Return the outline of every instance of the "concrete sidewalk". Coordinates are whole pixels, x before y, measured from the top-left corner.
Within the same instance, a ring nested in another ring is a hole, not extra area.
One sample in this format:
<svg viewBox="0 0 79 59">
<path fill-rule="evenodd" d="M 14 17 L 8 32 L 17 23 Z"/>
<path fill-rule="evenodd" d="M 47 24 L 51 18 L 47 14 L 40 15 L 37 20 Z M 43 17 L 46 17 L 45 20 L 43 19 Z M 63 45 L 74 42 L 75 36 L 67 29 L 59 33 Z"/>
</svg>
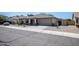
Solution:
<svg viewBox="0 0 79 59">
<path fill-rule="evenodd" d="M 75 38 L 79 38 L 79 34 L 66 32 L 57 31 L 53 31 L 41 29 L 29 28 L 25 27 L 21 27 L 9 26 L 0 26 L 0 27 L 4 27 L 9 28 L 21 30 L 30 31 L 36 32 L 49 34 L 62 36 L 70 37 Z"/>
</svg>

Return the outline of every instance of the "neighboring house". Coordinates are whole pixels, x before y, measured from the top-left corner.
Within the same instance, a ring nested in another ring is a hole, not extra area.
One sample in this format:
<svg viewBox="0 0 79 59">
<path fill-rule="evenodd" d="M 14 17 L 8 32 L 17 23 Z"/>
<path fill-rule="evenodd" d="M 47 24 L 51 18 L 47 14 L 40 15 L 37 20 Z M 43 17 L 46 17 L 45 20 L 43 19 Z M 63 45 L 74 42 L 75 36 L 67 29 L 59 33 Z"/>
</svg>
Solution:
<svg viewBox="0 0 79 59">
<path fill-rule="evenodd" d="M 38 15 L 28 16 L 14 16 L 9 18 L 9 20 L 10 20 L 15 23 L 21 22 L 26 24 L 29 25 L 58 25 L 58 24 L 62 25 L 62 19 L 57 18 L 51 15 L 45 14 L 36 14 Z"/>
<path fill-rule="evenodd" d="M 72 18 L 75 22 L 75 24 L 78 28 L 79 26 L 79 12 L 74 12 L 74 13 L 72 17 Z"/>
</svg>

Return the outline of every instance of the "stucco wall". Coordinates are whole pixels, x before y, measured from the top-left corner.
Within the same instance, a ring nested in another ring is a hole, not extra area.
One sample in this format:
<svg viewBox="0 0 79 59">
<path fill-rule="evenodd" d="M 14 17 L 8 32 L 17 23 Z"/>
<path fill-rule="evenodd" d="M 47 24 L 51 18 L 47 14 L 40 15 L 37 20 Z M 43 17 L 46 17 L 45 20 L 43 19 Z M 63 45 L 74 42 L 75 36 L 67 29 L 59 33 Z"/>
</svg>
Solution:
<svg viewBox="0 0 79 59">
<path fill-rule="evenodd" d="M 58 20 L 54 18 L 52 18 L 52 25 L 57 25 L 57 22 Z"/>
<path fill-rule="evenodd" d="M 75 25 L 78 25 L 79 27 L 79 12 L 75 12 L 74 15 L 73 21 L 74 20 L 75 21 Z M 77 23 L 77 21 L 78 21 L 78 22 Z"/>
</svg>

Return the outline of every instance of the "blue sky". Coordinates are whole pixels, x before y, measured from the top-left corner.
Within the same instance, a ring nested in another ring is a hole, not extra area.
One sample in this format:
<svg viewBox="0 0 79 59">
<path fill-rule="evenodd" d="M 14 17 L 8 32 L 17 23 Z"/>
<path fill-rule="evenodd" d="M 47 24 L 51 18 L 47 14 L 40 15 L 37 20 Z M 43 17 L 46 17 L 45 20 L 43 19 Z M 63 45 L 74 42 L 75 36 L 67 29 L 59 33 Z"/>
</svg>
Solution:
<svg viewBox="0 0 79 59">
<path fill-rule="evenodd" d="M 45 13 L 54 15 L 55 16 L 60 18 L 67 19 L 72 18 L 72 16 L 73 12 L 0 12 L 0 15 L 13 16 L 17 15 L 21 15 L 34 14 Z"/>
</svg>

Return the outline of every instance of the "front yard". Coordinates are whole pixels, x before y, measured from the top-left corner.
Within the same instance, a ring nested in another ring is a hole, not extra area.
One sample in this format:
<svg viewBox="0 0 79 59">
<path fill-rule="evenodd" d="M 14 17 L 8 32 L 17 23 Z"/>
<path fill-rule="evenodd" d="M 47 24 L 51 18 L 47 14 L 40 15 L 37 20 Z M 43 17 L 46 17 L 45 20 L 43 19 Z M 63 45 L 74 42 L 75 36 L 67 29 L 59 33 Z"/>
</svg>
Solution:
<svg viewBox="0 0 79 59">
<path fill-rule="evenodd" d="M 58 28 L 56 27 L 49 27 L 45 29 L 45 30 L 58 31 L 65 32 L 78 33 L 79 35 L 79 28 L 78 28 L 75 26 L 59 26 Z"/>
</svg>

